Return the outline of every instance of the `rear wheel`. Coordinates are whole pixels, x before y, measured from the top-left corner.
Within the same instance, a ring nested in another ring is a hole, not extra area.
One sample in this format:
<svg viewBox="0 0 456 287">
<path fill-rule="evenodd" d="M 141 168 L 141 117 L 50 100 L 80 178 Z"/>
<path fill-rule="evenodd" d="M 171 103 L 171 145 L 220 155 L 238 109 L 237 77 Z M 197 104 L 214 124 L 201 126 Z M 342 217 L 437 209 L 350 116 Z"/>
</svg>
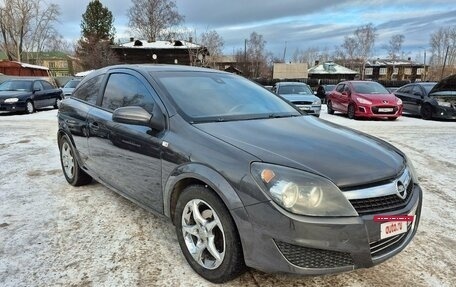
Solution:
<svg viewBox="0 0 456 287">
<path fill-rule="evenodd" d="M 421 117 L 426 120 L 428 120 L 432 119 L 432 113 L 433 113 L 431 105 L 427 104 L 426 104 L 421 107 Z"/>
<path fill-rule="evenodd" d="M 238 233 L 232 217 L 222 201 L 211 189 L 201 185 L 193 185 L 188 187 L 183 191 L 178 200 L 174 219 L 177 236 L 181 249 L 187 261 L 196 272 L 205 279 L 215 283 L 222 283 L 233 279 L 243 273 L 246 269 L 243 257 L 242 249 Z"/>
<path fill-rule="evenodd" d="M 63 136 L 60 142 L 60 157 L 62 169 L 65 177 L 68 183 L 74 186 L 79 186 L 87 184 L 91 182 L 92 178 L 80 168 L 78 163 L 75 157 L 75 153 L 71 144 L 67 136 Z"/>
<path fill-rule="evenodd" d="M 35 112 L 35 110 L 34 103 L 30 100 L 29 99 L 26 103 L 26 112 L 29 114 L 31 114 Z"/>
<path fill-rule="evenodd" d="M 357 118 L 355 116 L 355 108 L 354 104 L 350 104 L 348 107 L 348 111 L 347 112 L 348 118 L 353 119 Z"/>
<path fill-rule="evenodd" d="M 327 106 L 327 110 L 328 114 L 334 114 L 334 110 L 333 110 L 331 101 L 328 101 Z"/>
</svg>

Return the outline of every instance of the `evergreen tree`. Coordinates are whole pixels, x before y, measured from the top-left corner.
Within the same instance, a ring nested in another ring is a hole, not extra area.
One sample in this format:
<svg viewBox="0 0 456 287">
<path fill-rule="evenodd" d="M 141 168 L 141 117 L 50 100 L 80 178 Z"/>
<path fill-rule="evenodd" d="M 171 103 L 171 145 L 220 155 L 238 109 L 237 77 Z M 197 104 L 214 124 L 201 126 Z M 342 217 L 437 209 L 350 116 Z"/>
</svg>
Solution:
<svg viewBox="0 0 456 287">
<path fill-rule="evenodd" d="M 99 0 L 94 0 L 89 3 L 85 12 L 82 16 L 81 27 L 81 38 L 78 42 L 76 50 L 76 54 L 80 60 L 81 64 L 84 69 L 97 69 L 106 66 L 118 63 L 119 62 L 114 52 L 112 51 L 110 46 L 113 42 L 115 31 L 113 24 L 114 19 L 112 13 L 108 8 L 103 6 Z"/>
</svg>

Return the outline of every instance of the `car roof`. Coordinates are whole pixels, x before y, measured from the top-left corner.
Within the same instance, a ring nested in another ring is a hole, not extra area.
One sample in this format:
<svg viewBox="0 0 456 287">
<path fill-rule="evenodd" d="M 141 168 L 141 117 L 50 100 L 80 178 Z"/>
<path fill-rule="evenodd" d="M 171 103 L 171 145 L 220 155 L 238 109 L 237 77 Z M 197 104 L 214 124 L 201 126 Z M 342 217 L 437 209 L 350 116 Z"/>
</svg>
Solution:
<svg viewBox="0 0 456 287">
<path fill-rule="evenodd" d="M 291 82 L 277 82 L 276 85 L 284 85 L 282 86 L 289 85 L 307 85 L 306 83 L 300 82 L 293 82 L 289 81 Z"/>
</svg>

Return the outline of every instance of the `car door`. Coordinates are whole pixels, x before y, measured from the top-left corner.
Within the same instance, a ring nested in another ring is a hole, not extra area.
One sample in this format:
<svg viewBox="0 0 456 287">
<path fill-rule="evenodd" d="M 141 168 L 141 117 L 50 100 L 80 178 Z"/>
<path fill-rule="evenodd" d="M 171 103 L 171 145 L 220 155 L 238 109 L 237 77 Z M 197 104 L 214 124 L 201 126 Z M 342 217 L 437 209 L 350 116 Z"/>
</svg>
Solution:
<svg viewBox="0 0 456 287">
<path fill-rule="evenodd" d="M 340 95 L 340 100 L 341 110 L 345 112 L 349 111 L 348 110 L 348 105 L 350 104 L 352 91 L 351 88 L 350 84 L 346 83 L 342 92 Z"/>
<path fill-rule="evenodd" d="M 425 94 L 425 92 L 423 88 L 419 85 L 414 85 L 413 90 L 412 88 L 411 99 L 409 105 L 409 111 L 410 109 L 413 114 L 420 114 L 421 106 L 423 102 Z"/>
<path fill-rule="evenodd" d="M 160 109 L 157 104 L 157 95 L 145 78 L 138 73 L 128 70 L 117 70 L 109 74 L 101 101 L 98 108 L 94 108 L 89 111 L 88 118 L 89 135 L 88 142 L 91 161 L 91 168 L 100 178 L 106 184 L 114 188 L 128 198 L 138 203 L 154 209 L 159 212 L 163 212 L 163 202 L 161 188 L 161 145 L 163 132 L 158 134 L 149 127 L 119 123 L 112 121 L 113 111 L 118 108 L 128 106 L 140 106 L 152 114 L 155 109 Z"/>
<path fill-rule="evenodd" d="M 39 82 L 38 80 L 33 82 L 32 91 L 32 98 L 35 108 L 40 108 L 46 106 L 47 101 L 45 91 L 44 93 L 44 89 L 40 81 Z"/>
<path fill-rule="evenodd" d="M 341 102 L 342 100 L 342 92 L 343 92 L 345 87 L 345 83 L 340 83 L 342 84 L 338 84 L 335 90 L 333 90 L 330 96 L 331 103 L 334 110 L 343 111 L 343 107 Z"/>
<path fill-rule="evenodd" d="M 62 90 L 54 88 L 49 82 L 45 81 L 41 81 L 41 83 L 44 89 L 44 92 L 46 100 L 46 105 L 49 106 L 53 106 L 56 102 L 56 100 L 59 96 Z"/>
<path fill-rule="evenodd" d="M 404 112 L 414 114 L 413 102 L 412 89 L 413 89 L 415 85 L 407 85 L 397 90 L 394 94 L 399 98 L 402 100 Z"/>
</svg>

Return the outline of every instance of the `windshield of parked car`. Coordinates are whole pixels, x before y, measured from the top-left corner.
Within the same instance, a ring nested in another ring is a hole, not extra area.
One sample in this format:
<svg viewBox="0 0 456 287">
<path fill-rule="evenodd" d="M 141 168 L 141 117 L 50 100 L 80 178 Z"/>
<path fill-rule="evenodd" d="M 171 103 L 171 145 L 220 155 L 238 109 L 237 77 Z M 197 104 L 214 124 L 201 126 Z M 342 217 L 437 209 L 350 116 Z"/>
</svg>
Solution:
<svg viewBox="0 0 456 287">
<path fill-rule="evenodd" d="M 388 90 L 385 87 L 378 83 L 374 82 L 352 82 L 352 86 L 353 86 L 355 92 L 361 94 L 389 94 Z"/>
<path fill-rule="evenodd" d="M 302 115 L 299 111 L 277 96 L 258 85 L 242 77 L 230 74 L 203 72 L 163 72 L 153 74 L 159 83 L 167 92 L 175 104 L 178 108 L 180 114 L 188 121 L 193 123 L 216 121 L 244 120 L 266 118 L 297 116 Z"/>
<path fill-rule="evenodd" d="M 32 87 L 32 81 L 24 81 L 20 80 L 22 81 L 7 81 L 1 84 L 0 87 L 0 91 L 26 91 L 30 92 Z"/>
<path fill-rule="evenodd" d="M 422 86 L 425 90 L 427 96 L 429 93 L 436 84 L 437 83 L 433 83 L 431 84 L 423 84 Z"/>
<path fill-rule="evenodd" d="M 80 80 L 72 80 L 68 82 L 66 83 L 68 84 L 65 84 L 64 88 L 76 88 L 76 87 L 80 82 Z"/>
<path fill-rule="evenodd" d="M 283 86 L 279 86 L 278 93 L 278 94 L 282 95 L 289 94 L 313 94 L 312 90 L 306 85 L 281 85 Z"/>
</svg>

